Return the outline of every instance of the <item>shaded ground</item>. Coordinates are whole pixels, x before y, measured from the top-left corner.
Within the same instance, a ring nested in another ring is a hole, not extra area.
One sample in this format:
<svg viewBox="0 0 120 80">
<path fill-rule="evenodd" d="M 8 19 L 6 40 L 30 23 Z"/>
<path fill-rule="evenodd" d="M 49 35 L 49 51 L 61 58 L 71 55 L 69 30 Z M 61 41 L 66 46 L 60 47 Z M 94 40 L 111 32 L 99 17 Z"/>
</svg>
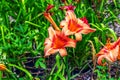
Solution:
<svg viewBox="0 0 120 80">
<path fill-rule="evenodd" d="M 24 63 L 26 69 L 31 72 L 31 73 L 34 77 L 38 76 L 42 79 L 40 80 L 46 80 L 47 76 L 51 71 L 51 70 L 54 65 L 55 61 L 54 58 L 55 60 L 54 56 L 50 56 L 46 61 L 47 61 L 47 70 L 45 70 L 41 68 L 35 68 L 34 64 L 37 59 L 38 58 L 28 59 L 28 61 Z M 92 62 L 93 61 L 89 60 L 87 66 L 87 68 L 76 68 L 72 71 L 71 75 L 79 74 L 73 79 L 71 80 L 92 80 L 91 78 L 93 77 L 93 80 L 97 80 L 98 80 L 98 76 L 99 77 L 97 72 L 93 74 L 92 71 L 93 67 L 92 69 Z M 116 78 L 117 79 L 120 75 L 120 67 L 118 67 L 120 64 L 117 64 L 120 62 L 115 62 L 115 64 L 112 64 L 110 72 L 111 76 L 111 78 Z M 25 75 L 20 75 L 19 71 L 16 71 L 16 73 L 21 77 Z M 108 73 L 108 70 L 104 70 L 103 73 L 106 73 L 104 72 Z M 102 72 L 101 68 L 100 70 L 99 68 L 100 72 Z M 96 69 L 98 69 L 97 66 Z M 107 78 L 108 78 L 108 77 L 106 74 Z"/>
</svg>

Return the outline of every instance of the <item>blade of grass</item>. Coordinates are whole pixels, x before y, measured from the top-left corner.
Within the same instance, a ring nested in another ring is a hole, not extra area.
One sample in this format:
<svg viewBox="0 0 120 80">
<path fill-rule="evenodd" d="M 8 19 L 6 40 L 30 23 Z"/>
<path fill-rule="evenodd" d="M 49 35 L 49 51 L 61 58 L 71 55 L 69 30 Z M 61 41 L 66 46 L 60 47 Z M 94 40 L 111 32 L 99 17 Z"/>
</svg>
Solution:
<svg viewBox="0 0 120 80">
<path fill-rule="evenodd" d="M 115 7 L 117 7 L 117 3 L 116 0 L 113 0 Z"/>
<path fill-rule="evenodd" d="M 23 71 L 24 72 L 29 76 L 30 80 L 33 80 L 33 78 L 31 74 L 29 73 L 31 72 L 29 72 L 25 69 L 14 64 L 7 63 L 9 64 L 7 65 L 14 67 L 18 68 L 18 69 Z"/>
<path fill-rule="evenodd" d="M 35 26 L 39 28 L 40 28 L 42 27 L 38 25 L 29 21 L 25 21 L 25 23 Z"/>
<path fill-rule="evenodd" d="M 3 30 L 4 26 L 5 25 L 2 25 L 0 26 L 1 30 L 2 38 L 4 46 L 6 45 L 4 34 L 4 28 Z"/>
<path fill-rule="evenodd" d="M 104 7 L 103 8 L 104 4 L 104 1 L 106 0 L 100 0 L 102 1 L 100 7 L 100 12 L 102 12 L 102 10 Z"/>
</svg>

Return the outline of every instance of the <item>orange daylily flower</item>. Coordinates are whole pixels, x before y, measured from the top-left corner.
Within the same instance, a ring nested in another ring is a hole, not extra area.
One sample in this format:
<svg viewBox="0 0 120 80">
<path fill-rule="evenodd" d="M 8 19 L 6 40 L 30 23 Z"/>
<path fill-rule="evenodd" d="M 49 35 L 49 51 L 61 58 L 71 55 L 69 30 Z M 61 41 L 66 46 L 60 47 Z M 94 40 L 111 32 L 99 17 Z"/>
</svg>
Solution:
<svg viewBox="0 0 120 80">
<path fill-rule="evenodd" d="M 44 42 L 45 47 L 44 51 L 45 55 L 44 56 L 46 57 L 52 54 L 56 54 L 54 53 L 59 52 L 62 57 L 67 55 L 67 51 L 66 51 L 65 47 L 74 47 L 75 49 L 76 44 L 76 40 L 73 40 L 68 37 L 64 35 L 65 34 L 61 32 L 53 29 L 52 27 L 49 27 L 48 32 L 49 30 L 49 38 L 46 38 L 45 43 Z"/>
<path fill-rule="evenodd" d="M 112 43 L 110 43 L 110 39 L 108 39 L 107 44 L 102 48 L 98 54 L 95 55 L 98 57 L 97 63 L 100 65 L 105 65 L 106 63 L 107 62 L 103 63 L 102 62 L 102 61 L 104 58 L 110 62 L 113 62 L 117 60 L 118 59 L 119 51 L 120 37 L 116 42 Z"/>
<path fill-rule="evenodd" d="M 0 71 L 2 71 L 6 70 L 6 66 L 4 64 L 0 64 Z"/>
<path fill-rule="evenodd" d="M 88 34 L 88 33 L 96 31 L 96 29 L 94 29 L 90 28 L 90 27 L 86 18 L 81 18 L 81 19 L 76 17 L 75 13 L 74 12 L 74 6 L 73 8 L 70 4 L 70 6 L 66 6 L 64 7 L 67 11 L 66 10 L 66 15 L 65 20 L 64 20 L 60 23 L 60 27 L 64 29 L 61 30 L 66 34 L 64 35 L 70 35 L 75 34 L 76 40 L 81 40 L 82 38 L 81 33 L 84 34 Z"/>
</svg>

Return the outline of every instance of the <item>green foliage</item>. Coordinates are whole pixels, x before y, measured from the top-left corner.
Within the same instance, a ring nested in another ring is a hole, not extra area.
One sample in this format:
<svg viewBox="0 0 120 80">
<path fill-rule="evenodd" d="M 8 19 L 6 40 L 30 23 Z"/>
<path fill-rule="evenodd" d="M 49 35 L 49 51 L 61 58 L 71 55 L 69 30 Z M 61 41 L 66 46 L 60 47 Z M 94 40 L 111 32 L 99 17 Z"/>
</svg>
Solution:
<svg viewBox="0 0 120 80">
<path fill-rule="evenodd" d="M 37 69 L 39 66 L 44 69 L 46 69 L 46 66 L 43 60 L 45 60 L 43 58 L 39 58 L 36 62 L 35 65 Z"/>
<path fill-rule="evenodd" d="M 107 69 L 105 66 L 96 66 L 99 68 L 95 70 L 95 74 L 96 72 L 97 74 L 98 79 L 97 77 L 98 80 L 104 79 L 102 80 L 108 80 L 108 76 Z"/>
</svg>

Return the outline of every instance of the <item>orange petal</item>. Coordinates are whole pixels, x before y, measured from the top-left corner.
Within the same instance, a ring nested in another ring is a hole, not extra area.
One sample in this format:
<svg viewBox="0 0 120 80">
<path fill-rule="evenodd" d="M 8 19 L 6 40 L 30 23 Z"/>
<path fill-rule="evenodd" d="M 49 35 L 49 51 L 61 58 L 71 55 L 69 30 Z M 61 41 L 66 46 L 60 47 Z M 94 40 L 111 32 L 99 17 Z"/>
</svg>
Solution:
<svg viewBox="0 0 120 80">
<path fill-rule="evenodd" d="M 0 69 L 1 71 L 6 70 L 6 66 L 4 64 L 0 64 Z"/>
<path fill-rule="evenodd" d="M 114 49 L 116 46 L 120 45 L 120 36 L 117 41 L 113 43 L 112 42 L 113 46 L 112 45 L 110 49 Z"/>
<path fill-rule="evenodd" d="M 46 50 L 44 57 L 48 57 L 49 55 L 54 54 L 59 51 L 57 50 L 59 49 L 48 48 L 50 49 Z"/>
<path fill-rule="evenodd" d="M 68 28 L 67 26 L 64 26 L 62 30 L 63 33 L 67 36 L 67 35 L 71 35 L 75 33 L 76 32 L 71 32 Z"/>
<path fill-rule="evenodd" d="M 55 30 L 51 27 L 49 27 L 48 30 L 49 34 L 49 38 L 52 40 L 54 35 L 56 35 L 56 34 Z"/>
<path fill-rule="evenodd" d="M 78 23 L 76 20 L 72 19 L 70 21 L 69 19 L 68 25 L 68 29 L 72 32 L 80 32 L 83 28 L 84 27 L 79 24 Z"/>
<path fill-rule="evenodd" d="M 59 52 L 62 57 L 66 56 L 67 54 L 67 52 L 65 48 L 61 49 L 59 49 Z"/>
<path fill-rule="evenodd" d="M 116 46 L 115 49 L 111 50 L 111 52 L 113 56 L 113 61 L 116 61 L 119 54 L 119 46 Z"/>
<path fill-rule="evenodd" d="M 107 63 L 102 63 L 102 61 L 105 57 L 105 55 L 102 55 L 98 57 L 97 63 L 100 65 L 105 65 Z"/>
<path fill-rule="evenodd" d="M 87 34 L 93 32 L 97 31 L 95 30 L 97 29 L 88 28 L 86 29 L 84 29 L 80 32 L 83 34 Z"/>
<path fill-rule="evenodd" d="M 118 56 L 117 57 L 119 61 L 120 59 L 120 46 L 119 44 L 119 49 Z"/>
<path fill-rule="evenodd" d="M 65 19 L 67 22 L 72 19 L 74 20 L 77 19 L 75 13 L 71 10 L 70 10 L 66 12 L 66 16 Z"/>
<path fill-rule="evenodd" d="M 49 45 L 46 45 L 44 49 L 44 56 L 49 56 L 50 55 L 49 50 L 50 52 L 51 48 Z"/>
<path fill-rule="evenodd" d="M 103 51 L 101 51 L 95 55 L 98 57 L 102 55 L 104 55 Z"/>
<path fill-rule="evenodd" d="M 62 28 L 67 25 L 68 25 L 68 21 L 67 23 L 66 20 L 62 20 L 64 21 L 61 21 L 60 26 L 60 28 Z"/>
<path fill-rule="evenodd" d="M 45 44 L 44 53 L 44 57 L 46 57 L 57 52 L 58 50 L 51 48 L 52 43 L 50 39 L 48 37 L 45 41 L 44 46 Z"/>
<path fill-rule="evenodd" d="M 52 45 L 50 44 L 52 43 L 50 38 L 46 38 L 44 44 L 44 46 L 48 45 Z"/>
<path fill-rule="evenodd" d="M 76 40 L 69 39 L 69 40 L 65 46 L 66 47 L 71 47 L 75 48 L 76 46 Z"/>
<path fill-rule="evenodd" d="M 110 57 L 110 55 L 105 55 L 106 60 L 108 60 L 110 62 L 114 62 L 113 58 Z"/>
<path fill-rule="evenodd" d="M 77 41 L 81 41 L 82 40 L 82 36 L 81 33 L 75 33 L 75 36 Z"/>
<path fill-rule="evenodd" d="M 45 55 L 51 55 L 46 52 L 51 48 L 51 46 L 52 44 L 50 39 L 48 38 L 47 37 L 44 43 L 44 47 L 45 45 L 44 51 Z"/>
<path fill-rule="evenodd" d="M 95 55 L 98 57 L 100 56 L 108 53 L 108 50 L 105 45 L 104 48 L 101 49 L 98 54 Z"/>
</svg>

